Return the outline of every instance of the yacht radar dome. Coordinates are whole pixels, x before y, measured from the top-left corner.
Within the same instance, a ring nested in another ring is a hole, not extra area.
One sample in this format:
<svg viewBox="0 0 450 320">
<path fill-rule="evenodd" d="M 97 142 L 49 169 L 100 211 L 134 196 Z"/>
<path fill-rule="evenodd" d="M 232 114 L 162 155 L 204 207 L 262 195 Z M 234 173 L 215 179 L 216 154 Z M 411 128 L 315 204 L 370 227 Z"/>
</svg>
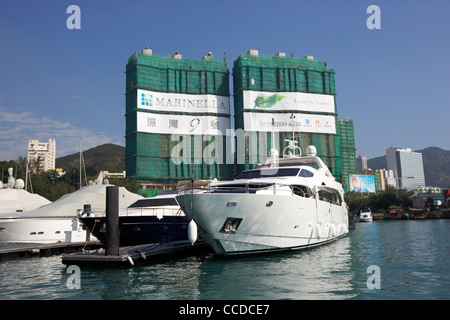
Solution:
<svg viewBox="0 0 450 320">
<path fill-rule="evenodd" d="M 310 145 L 309 147 L 308 145 L 306 152 L 308 156 L 316 156 L 317 152 L 316 147 L 312 145 Z"/>
<path fill-rule="evenodd" d="M 279 157 L 279 153 L 277 149 L 273 148 L 269 151 L 269 156 L 272 158 L 277 158 Z"/>
<path fill-rule="evenodd" d="M 15 188 L 18 189 L 24 189 L 25 184 L 23 179 L 17 179 L 15 183 Z"/>
</svg>

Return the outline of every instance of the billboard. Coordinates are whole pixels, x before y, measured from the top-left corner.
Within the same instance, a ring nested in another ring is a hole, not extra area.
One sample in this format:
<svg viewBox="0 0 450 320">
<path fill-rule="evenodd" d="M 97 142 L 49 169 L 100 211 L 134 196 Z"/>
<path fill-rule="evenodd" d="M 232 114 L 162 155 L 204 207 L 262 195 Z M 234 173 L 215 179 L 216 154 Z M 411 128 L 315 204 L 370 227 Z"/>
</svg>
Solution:
<svg viewBox="0 0 450 320">
<path fill-rule="evenodd" d="M 375 180 L 373 175 L 364 175 L 350 174 L 349 177 L 350 191 L 360 192 L 365 193 L 376 193 Z"/>
<path fill-rule="evenodd" d="M 334 114 L 335 112 L 334 96 L 330 95 L 299 92 L 281 92 L 275 93 L 271 92 L 251 91 L 243 90 L 244 109 L 249 110 L 284 111 L 300 111 L 315 112 L 330 113 Z"/>
<path fill-rule="evenodd" d="M 175 112 L 204 113 L 211 113 L 230 114 L 230 98 L 228 97 L 208 94 L 199 94 L 166 93 L 137 89 L 137 108 L 153 111 Z"/>
<path fill-rule="evenodd" d="M 229 117 L 209 116 L 176 115 L 160 114 L 144 112 L 137 112 L 137 131 L 147 133 L 169 134 L 188 135 L 226 135 L 226 130 L 230 128 L 230 121 Z"/>
<path fill-rule="evenodd" d="M 272 131 L 277 132 L 289 132 L 294 131 L 299 132 L 336 134 L 335 106 L 333 95 L 298 92 L 268 92 L 244 90 L 243 93 L 243 126 L 245 131 L 268 132 Z"/>
<path fill-rule="evenodd" d="M 272 130 L 275 132 L 287 132 L 294 131 L 319 133 L 336 134 L 336 125 L 334 116 L 296 113 L 264 113 L 244 112 L 244 130 L 248 131 L 271 132 Z"/>
</svg>

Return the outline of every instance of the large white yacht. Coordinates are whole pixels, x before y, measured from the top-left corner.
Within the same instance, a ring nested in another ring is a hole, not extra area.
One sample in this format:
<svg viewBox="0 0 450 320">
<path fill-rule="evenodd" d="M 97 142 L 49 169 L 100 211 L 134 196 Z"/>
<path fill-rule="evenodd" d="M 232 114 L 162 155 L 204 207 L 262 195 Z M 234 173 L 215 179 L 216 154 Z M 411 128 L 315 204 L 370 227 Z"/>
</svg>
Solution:
<svg viewBox="0 0 450 320">
<path fill-rule="evenodd" d="M 31 193 L 24 189 L 25 183 L 21 178 L 16 180 L 13 176 L 13 168 L 9 168 L 8 171 L 9 175 L 7 184 L 5 184 L 0 180 L 0 213 L 20 212 L 24 212 L 33 210 L 47 204 L 52 203 L 49 200 L 37 194 Z"/>
<path fill-rule="evenodd" d="M 294 155 L 290 151 L 285 155 L 287 149 L 301 149 L 291 141 L 283 153 L 285 157 L 279 158 L 276 151 L 272 150 L 270 158 L 264 165 L 258 165 L 255 169 L 244 171 L 238 175 L 234 181 L 212 182 L 204 193 L 195 193 L 181 189 L 176 199 L 191 222 L 188 231 L 194 232 L 198 231 L 206 242 L 218 253 L 228 256 L 254 254 L 268 252 L 311 248 L 331 242 L 347 235 L 348 231 L 348 212 L 344 197 L 344 192 L 341 184 L 337 182 L 325 164 L 316 154 L 316 147 L 308 146 L 306 156 Z M 188 237 L 195 242 L 195 234 Z"/>
<path fill-rule="evenodd" d="M 21 243 L 49 243 L 86 241 L 86 231 L 81 226 L 78 219 L 78 215 L 85 205 L 90 205 L 93 211 L 106 211 L 106 188 L 111 185 L 103 183 L 101 172 L 99 178 L 90 185 L 84 187 L 72 193 L 65 195 L 59 199 L 51 203 L 27 212 L 16 212 L 0 214 L 0 242 Z M 126 208 L 143 197 L 128 191 L 123 187 L 119 187 L 119 208 Z"/>
</svg>

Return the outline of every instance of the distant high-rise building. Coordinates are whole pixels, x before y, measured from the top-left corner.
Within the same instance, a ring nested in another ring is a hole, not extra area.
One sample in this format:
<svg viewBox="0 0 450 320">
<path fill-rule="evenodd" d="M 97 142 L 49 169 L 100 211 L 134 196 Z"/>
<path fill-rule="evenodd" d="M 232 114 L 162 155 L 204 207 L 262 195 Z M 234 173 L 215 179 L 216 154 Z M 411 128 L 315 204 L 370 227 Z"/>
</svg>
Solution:
<svg viewBox="0 0 450 320">
<path fill-rule="evenodd" d="M 341 167 L 342 181 L 343 187 L 346 192 L 350 190 L 349 188 L 350 182 L 349 178 L 351 174 L 356 174 L 357 172 L 355 152 L 356 148 L 355 147 L 354 131 L 353 120 L 349 119 L 337 119 L 338 127 L 337 125 L 337 130 L 339 138 L 341 158 Z"/>
<path fill-rule="evenodd" d="M 356 157 L 356 161 L 357 171 L 359 172 L 363 172 L 368 169 L 367 160 L 367 156 L 365 155 L 359 155 Z"/>
<path fill-rule="evenodd" d="M 393 170 L 384 170 L 384 177 L 385 185 L 388 186 L 397 187 L 396 180 Z"/>
<path fill-rule="evenodd" d="M 55 163 L 56 143 L 55 139 L 49 139 L 49 143 L 40 142 L 37 140 L 29 140 L 28 147 L 28 163 L 31 164 L 33 170 L 36 171 L 37 168 L 32 165 L 38 165 L 40 170 L 44 171 L 53 170 L 55 169 Z"/>
<path fill-rule="evenodd" d="M 425 182 L 422 153 L 412 152 L 410 148 L 402 149 L 404 148 L 391 147 L 386 149 L 386 155 L 387 169 L 393 171 L 398 187 L 404 189 L 411 189 L 416 187 L 425 186 Z"/>
</svg>

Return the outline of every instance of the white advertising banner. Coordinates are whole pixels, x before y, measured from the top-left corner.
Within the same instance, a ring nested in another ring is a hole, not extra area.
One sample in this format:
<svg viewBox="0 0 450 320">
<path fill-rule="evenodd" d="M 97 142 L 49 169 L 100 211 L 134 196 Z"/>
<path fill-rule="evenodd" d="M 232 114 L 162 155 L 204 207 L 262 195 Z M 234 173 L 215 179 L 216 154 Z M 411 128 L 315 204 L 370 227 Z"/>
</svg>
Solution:
<svg viewBox="0 0 450 320">
<path fill-rule="evenodd" d="M 273 130 L 275 132 L 290 132 L 293 130 L 297 132 L 323 133 L 332 134 L 336 134 L 335 116 L 294 113 L 256 113 L 244 112 L 244 131 L 256 131 L 269 132 Z M 273 120 L 273 126 L 272 123 L 272 118 Z"/>
<path fill-rule="evenodd" d="M 329 95 L 308 93 L 296 92 L 282 92 L 274 93 L 270 92 L 248 91 L 243 91 L 244 109 L 259 110 L 282 111 L 303 111 L 314 112 L 335 113 L 334 95 Z"/>
<path fill-rule="evenodd" d="M 137 131 L 139 132 L 165 134 L 194 135 L 225 135 L 227 129 L 230 129 L 230 120 L 228 117 L 206 116 L 173 115 L 148 113 L 146 112 L 137 112 Z"/>
<path fill-rule="evenodd" d="M 230 98 L 228 97 L 206 94 L 200 95 L 173 93 L 164 93 L 137 89 L 137 107 L 143 109 L 158 111 L 175 112 L 186 112 L 195 113 L 199 112 L 204 113 L 208 112 L 211 113 L 217 113 L 230 114 Z"/>
</svg>

